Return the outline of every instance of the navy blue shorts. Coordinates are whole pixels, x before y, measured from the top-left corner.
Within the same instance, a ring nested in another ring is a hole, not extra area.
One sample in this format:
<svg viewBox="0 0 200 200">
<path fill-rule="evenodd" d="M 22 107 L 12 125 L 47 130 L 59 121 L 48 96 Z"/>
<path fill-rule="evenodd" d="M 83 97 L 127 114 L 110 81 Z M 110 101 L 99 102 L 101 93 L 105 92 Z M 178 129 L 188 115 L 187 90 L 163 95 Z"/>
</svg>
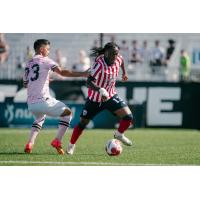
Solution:
<svg viewBox="0 0 200 200">
<path fill-rule="evenodd" d="M 111 112 L 111 113 L 115 115 L 114 113 L 115 111 L 124 107 L 127 107 L 127 105 L 117 94 L 108 100 L 109 101 L 98 103 L 100 102 L 94 102 L 88 99 L 87 100 L 80 116 L 87 119 L 93 119 L 97 114 L 106 109 L 107 110 Z"/>
</svg>

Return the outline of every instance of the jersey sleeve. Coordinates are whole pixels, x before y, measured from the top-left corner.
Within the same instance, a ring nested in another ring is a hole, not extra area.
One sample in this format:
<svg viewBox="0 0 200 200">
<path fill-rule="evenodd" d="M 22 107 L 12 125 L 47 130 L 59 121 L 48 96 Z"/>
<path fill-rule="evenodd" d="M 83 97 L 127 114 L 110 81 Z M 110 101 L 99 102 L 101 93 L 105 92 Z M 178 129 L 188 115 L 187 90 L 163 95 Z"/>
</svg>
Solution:
<svg viewBox="0 0 200 200">
<path fill-rule="evenodd" d="M 46 58 L 48 59 L 46 60 L 48 69 L 53 71 L 55 68 L 59 66 L 58 63 L 57 63 L 51 59 L 50 58 Z"/>
<path fill-rule="evenodd" d="M 100 73 L 101 69 L 102 68 L 100 63 L 99 62 L 95 62 L 93 66 L 91 68 L 90 72 L 90 76 L 91 76 L 96 79 L 97 75 Z"/>
</svg>

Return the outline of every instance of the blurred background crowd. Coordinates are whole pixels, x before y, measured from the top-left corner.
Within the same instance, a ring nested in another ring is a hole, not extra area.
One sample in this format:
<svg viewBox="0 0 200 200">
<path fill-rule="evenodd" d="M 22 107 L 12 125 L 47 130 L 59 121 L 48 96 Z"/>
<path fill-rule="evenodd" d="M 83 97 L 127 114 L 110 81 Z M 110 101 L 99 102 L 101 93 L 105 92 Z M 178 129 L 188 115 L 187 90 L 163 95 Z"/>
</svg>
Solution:
<svg viewBox="0 0 200 200">
<path fill-rule="evenodd" d="M 45 38 L 50 40 L 51 44 L 51 52 L 50 57 L 55 60 L 58 64 L 64 68 L 71 69 L 75 71 L 85 71 L 92 65 L 94 60 L 90 56 L 90 49 L 94 47 L 99 47 L 110 41 L 115 42 L 119 45 L 121 53 L 124 58 L 125 63 L 129 76 L 129 80 L 134 81 L 166 81 L 170 82 L 189 81 L 200 82 L 200 34 L 148 34 L 114 33 L 107 34 L 87 33 L 75 33 L 57 34 L 53 33 L 49 34 L 16 33 L 0 33 L 0 79 L 11 79 L 9 80 L 21 79 L 26 63 L 34 54 L 32 46 L 34 41 L 39 38 Z M 63 78 L 52 73 L 52 79 L 61 80 L 65 80 L 70 78 Z"/>
</svg>

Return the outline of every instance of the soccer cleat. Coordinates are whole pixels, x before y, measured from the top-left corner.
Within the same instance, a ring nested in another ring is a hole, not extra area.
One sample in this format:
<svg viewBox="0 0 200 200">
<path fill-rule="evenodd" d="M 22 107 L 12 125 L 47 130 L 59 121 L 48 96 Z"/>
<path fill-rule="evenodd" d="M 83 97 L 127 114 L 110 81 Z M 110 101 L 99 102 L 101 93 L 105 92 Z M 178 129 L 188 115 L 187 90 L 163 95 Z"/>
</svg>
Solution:
<svg viewBox="0 0 200 200">
<path fill-rule="evenodd" d="M 120 140 L 123 144 L 128 146 L 132 146 L 132 141 L 128 139 L 128 138 L 124 136 L 125 135 L 117 132 L 114 133 L 114 138 Z"/>
<path fill-rule="evenodd" d="M 65 154 L 63 149 L 62 148 L 61 142 L 57 139 L 54 139 L 51 143 L 52 147 L 53 147 L 57 150 L 58 154 L 62 155 Z"/>
<path fill-rule="evenodd" d="M 32 152 L 33 144 L 29 142 L 29 143 L 26 144 L 24 151 L 25 153 L 30 154 Z"/>
<path fill-rule="evenodd" d="M 69 143 L 69 144 L 66 151 L 67 154 L 72 155 L 74 152 L 75 148 L 75 144 L 73 144 Z"/>
</svg>

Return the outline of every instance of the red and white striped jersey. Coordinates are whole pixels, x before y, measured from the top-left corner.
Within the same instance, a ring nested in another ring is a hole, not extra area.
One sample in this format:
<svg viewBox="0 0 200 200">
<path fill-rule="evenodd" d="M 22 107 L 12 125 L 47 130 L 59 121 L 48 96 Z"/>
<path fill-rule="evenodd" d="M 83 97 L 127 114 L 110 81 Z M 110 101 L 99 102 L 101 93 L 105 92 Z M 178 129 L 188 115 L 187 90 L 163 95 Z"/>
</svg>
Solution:
<svg viewBox="0 0 200 200">
<path fill-rule="evenodd" d="M 113 65 L 109 66 L 106 63 L 102 54 L 101 56 L 97 57 L 94 64 L 91 69 L 91 73 L 90 75 L 96 80 L 95 82 L 97 86 L 102 88 L 106 89 L 109 94 L 109 98 L 113 97 L 116 93 L 116 87 L 115 89 L 116 80 L 118 76 L 120 67 L 121 67 L 123 60 L 122 56 L 121 55 L 117 56 L 117 57 Z M 91 101 L 96 102 L 101 102 L 101 98 L 100 93 L 89 88 L 88 91 L 88 96 Z"/>
</svg>

